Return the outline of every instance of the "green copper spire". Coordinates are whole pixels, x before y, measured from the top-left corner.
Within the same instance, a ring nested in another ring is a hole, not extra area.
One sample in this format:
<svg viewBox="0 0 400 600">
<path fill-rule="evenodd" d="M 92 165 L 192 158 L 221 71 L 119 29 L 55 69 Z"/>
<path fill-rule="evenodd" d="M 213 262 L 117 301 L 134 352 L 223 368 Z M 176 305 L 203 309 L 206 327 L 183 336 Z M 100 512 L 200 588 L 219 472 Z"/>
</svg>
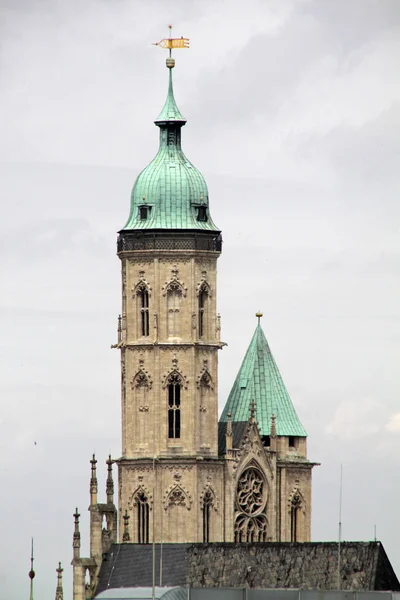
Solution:
<svg viewBox="0 0 400 600">
<path fill-rule="evenodd" d="M 293 436 L 306 437 L 307 433 L 300 422 L 271 352 L 260 323 L 261 313 L 257 313 L 258 324 L 235 381 L 220 419 L 221 422 L 228 422 L 228 412 L 232 413 L 232 422 L 248 421 L 252 402 L 255 401 L 256 415 L 261 435 L 270 435 L 271 429 L 271 417 L 275 415 L 276 435 L 281 436 Z"/>
<path fill-rule="evenodd" d="M 218 229 L 212 220 L 209 210 L 208 189 L 203 176 L 186 157 L 181 148 L 181 129 L 187 123 L 178 108 L 173 94 L 172 69 L 175 64 L 174 58 L 169 57 L 166 62 L 169 72 L 169 82 L 167 98 L 163 108 L 155 123 L 160 128 L 160 143 L 158 153 L 148 166 L 140 173 L 134 185 L 131 197 L 131 208 L 129 218 L 122 231 L 133 230 L 158 230 L 163 229 L 196 230 L 209 231 L 219 233 Z"/>
<path fill-rule="evenodd" d="M 176 103 L 174 96 L 173 89 L 172 72 L 172 68 L 169 68 L 169 84 L 167 97 L 163 108 L 160 114 L 155 122 L 159 127 L 161 123 L 174 122 L 178 122 L 184 125 L 187 121 L 182 115 Z"/>
</svg>

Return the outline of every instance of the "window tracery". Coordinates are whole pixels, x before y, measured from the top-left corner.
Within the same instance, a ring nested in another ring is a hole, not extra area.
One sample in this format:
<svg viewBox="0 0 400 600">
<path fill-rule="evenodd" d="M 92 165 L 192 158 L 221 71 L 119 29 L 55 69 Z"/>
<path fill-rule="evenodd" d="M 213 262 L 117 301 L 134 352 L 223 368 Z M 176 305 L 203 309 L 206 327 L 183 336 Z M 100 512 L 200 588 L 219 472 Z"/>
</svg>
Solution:
<svg viewBox="0 0 400 600">
<path fill-rule="evenodd" d="M 182 379 L 179 373 L 175 371 L 169 377 L 167 381 L 167 391 L 168 413 L 168 439 L 179 439 L 181 436 L 181 395 Z"/>
<path fill-rule="evenodd" d="M 297 487 L 295 487 L 289 498 L 288 509 L 289 507 L 290 527 L 290 538 L 291 542 L 299 542 L 301 514 L 304 507 L 304 501 L 300 491 Z"/>
<path fill-rule="evenodd" d="M 138 332 L 138 336 L 148 337 L 150 334 L 149 300 L 151 289 L 144 277 L 144 271 L 139 271 L 139 280 L 133 290 L 133 298 L 137 298 L 137 314 Z"/>
<path fill-rule="evenodd" d="M 136 507 L 137 527 L 137 543 L 141 544 L 145 544 L 149 543 L 149 517 L 150 509 L 148 499 L 146 495 L 143 490 L 137 493 L 134 500 L 134 506 Z"/>
<path fill-rule="evenodd" d="M 236 542 L 262 542 L 267 540 L 267 531 L 268 523 L 265 513 L 264 515 L 267 502 L 267 488 L 265 479 L 260 470 L 252 464 L 243 471 L 238 480 L 236 492 L 236 506 L 237 510 L 234 530 Z"/>
</svg>

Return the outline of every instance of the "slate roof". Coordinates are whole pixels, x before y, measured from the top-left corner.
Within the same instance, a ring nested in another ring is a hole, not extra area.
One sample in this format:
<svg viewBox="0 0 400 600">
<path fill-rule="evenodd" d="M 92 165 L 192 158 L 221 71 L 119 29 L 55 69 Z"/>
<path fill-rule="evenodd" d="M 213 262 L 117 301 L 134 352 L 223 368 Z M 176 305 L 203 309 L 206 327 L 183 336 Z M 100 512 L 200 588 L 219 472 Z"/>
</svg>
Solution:
<svg viewBox="0 0 400 600">
<path fill-rule="evenodd" d="M 232 416 L 232 422 L 240 422 L 247 421 L 250 415 L 250 404 L 253 399 L 256 404 L 256 419 L 262 436 L 270 434 L 271 422 L 271 416 L 275 414 L 277 436 L 293 436 L 306 437 L 307 434 L 298 417 L 273 356 L 260 323 L 260 319 L 232 388 L 220 419 L 221 422 L 226 422 L 229 411 Z"/>
<path fill-rule="evenodd" d="M 163 544 L 163 586 L 174 586 L 250 588 L 294 588 L 332 590 L 337 588 L 338 543 L 333 542 L 314 542 L 310 543 L 268 543 L 246 544 L 224 543 L 202 544 Z M 400 591 L 400 584 L 381 543 L 377 542 L 343 542 L 341 546 L 341 590 L 385 590 Z M 96 594 L 111 588 L 148 587 L 152 586 L 152 546 L 129 543 L 112 545 L 101 566 Z M 160 545 L 156 543 L 156 582 L 159 584 Z"/>
<path fill-rule="evenodd" d="M 99 582 L 96 594 L 109 588 L 130 587 L 146 587 L 152 585 L 152 544 L 136 544 L 126 543 L 124 544 L 113 544 L 102 563 L 99 576 Z M 187 567 L 187 550 L 190 544 L 163 544 L 162 549 L 163 556 L 162 581 L 163 586 L 179 586 L 185 584 Z M 160 560 L 161 546 L 156 544 L 156 582 L 160 582 Z"/>
<path fill-rule="evenodd" d="M 232 422 L 232 444 L 233 448 L 239 448 L 240 443 L 243 437 L 248 421 L 244 422 Z M 218 452 L 219 456 L 225 455 L 226 451 L 226 423 L 220 421 L 218 424 Z"/>
<path fill-rule="evenodd" d="M 209 197 L 207 185 L 203 176 L 200 172 L 186 157 L 181 148 L 181 130 L 186 121 L 180 112 L 176 104 L 173 91 L 172 76 L 172 69 L 169 69 L 169 83 L 167 99 L 163 108 L 155 123 L 160 129 L 160 146 L 157 154 L 147 167 L 139 174 L 134 185 L 131 196 L 131 208 L 128 220 L 122 231 L 131 230 L 176 229 L 220 232 L 212 220 L 209 210 Z M 141 220 L 139 212 L 140 205 L 150 206 L 148 218 Z M 197 220 L 199 206 L 204 207 L 207 214 L 207 220 Z"/>
</svg>

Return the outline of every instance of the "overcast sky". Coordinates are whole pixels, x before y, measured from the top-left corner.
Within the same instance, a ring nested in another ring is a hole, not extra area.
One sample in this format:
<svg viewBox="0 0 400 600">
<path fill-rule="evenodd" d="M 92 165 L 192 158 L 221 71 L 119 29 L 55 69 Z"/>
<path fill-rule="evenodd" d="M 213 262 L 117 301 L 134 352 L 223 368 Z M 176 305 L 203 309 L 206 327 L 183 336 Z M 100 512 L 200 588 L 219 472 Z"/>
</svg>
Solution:
<svg viewBox="0 0 400 600">
<path fill-rule="evenodd" d="M 174 34 L 191 38 L 191 50 L 176 52 L 175 97 L 188 122 L 183 131 L 183 147 L 189 159 L 204 173 L 209 186 L 212 216 L 224 233 L 224 250 L 219 262 L 219 308 L 226 347 L 220 354 L 220 410 L 224 403 L 256 324 L 255 311 L 263 310 L 262 325 L 299 415 L 309 435 L 309 458 L 323 464 L 314 471 L 313 540 L 337 540 L 340 463 L 343 467 L 343 537 L 348 540 L 373 540 L 374 525 L 399 576 L 400 572 L 399 523 L 400 487 L 399 277 L 400 273 L 399 209 L 400 83 L 400 8 L 398 0 L 142 0 L 0 0 L 0 184 L 1 318 L 0 443 L 2 542 L 0 546 L 0 597 L 24 600 L 28 597 L 30 537 L 35 536 L 36 598 L 53 599 L 58 560 L 64 564 L 65 599 L 72 598 L 72 514 L 77 505 L 82 515 L 82 555 L 88 555 L 89 460 L 94 449 L 100 462 L 120 455 L 119 352 L 112 350 L 120 304 L 120 265 L 115 253 L 116 234 L 128 217 L 130 191 L 136 177 L 157 151 L 158 133 L 153 123 L 165 100 L 167 81 L 164 51 L 149 44 L 167 36 L 167 23 L 175 23 Z M 99 468 L 100 488 L 105 495 L 103 468 Z"/>
</svg>

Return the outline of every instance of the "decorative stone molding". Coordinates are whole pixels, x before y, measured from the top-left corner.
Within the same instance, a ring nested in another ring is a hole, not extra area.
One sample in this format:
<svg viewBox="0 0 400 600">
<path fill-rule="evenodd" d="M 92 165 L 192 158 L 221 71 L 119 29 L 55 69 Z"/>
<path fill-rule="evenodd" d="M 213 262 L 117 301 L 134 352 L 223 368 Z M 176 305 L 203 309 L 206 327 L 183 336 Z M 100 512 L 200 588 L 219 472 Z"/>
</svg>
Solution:
<svg viewBox="0 0 400 600">
<path fill-rule="evenodd" d="M 193 259 L 186 257 L 188 258 L 185 258 L 179 255 L 173 254 L 170 255 L 161 257 L 158 260 L 159 263 L 168 264 L 172 263 L 175 265 L 180 266 L 180 264 L 185 264 L 189 263 Z"/>
<path fill-rule="evenodd" d="M 200 495 L 199 501 L 201 510 L 203 509 L 205 499 L 210 499 L 209 504 L 213 509 L 217 512 L 219 504 L 216 494 L 210 483 L 211 482 L 207 482 Z M 211 500 L 210 498 L 211 495 Z"/>
<path fill-rule="evenodd" d="M 192 509 L 191 508 L 192 502 L 192 498 L 188 490 L 179 483 L 175 483 L 168 488 L 164 495 L 163 503 L 164 505 L 164 510 L 168 510 L 169 507 L 176 506 L 180 506 L 184 507 L 188 510 Z"/>
<path fill-rule="evenodd" d="M 180 385 L 187 391 L 189 382 L 186 376 L 183 374 L 178 365 L 178 360 L 175 356 L 172 360 L 172 369 L 164 374 L 164 377 L 162 383 L 162 388 L 165 389 L 168 385 L 171 379 L 178 378 Z"/>
<path fill-rule="evenodd" d="M 154 260 L 152 259 L 146 259 L 140 256 L 136 256 L 138 257 L 127 257 L 127 261 L 131 264 L 135 265 L 137 267 L 142 270 L 149 266 L 149 265 L 153 264 Z"/>
<path fill-rule="evenodd" d="M 216 263 L 216 259 L 217 258 L 213 259 L 202 257 L 196 257 L 195 259 L 195 263 L 200 266 L 203 270 L 214 268 Z"/>
<path fill-rule="evenodd" d="M 304 498 L 300 490 L 298 485 L 298 481 L 296 481 L 295 485 L 288 497 L 288 501 L 287 506 L 289 514 L 294 506 L 295 507 L 305 511 L 306 505 Z"/>
<path fill-rule="evenodd" d="M 149 509 L 152 510 L 153 501 L 153 497 L 152 495 L 146 487 L 142 484 L 140 484 L 135 490 L 132 495 L 128 503 L 128 509 L 131 510 L 138 505 L 138 498 L 140 494 L 144 494 L 146 498 L 149 505 Z"/>
<path fill-rule="evenodd" d="M 162 470 L 163 470 L 171 472 L 176 472 L 177 466 L 171 465 L 163 465 L 161 466 Z M 193 468 L 193 466 L 191 465 L 179 465 L 179 470 L 182 471 L 191 471 Z"/>
<path fill-rule="evenodd" d="M 144 367 L 144 361 L 141 357 L 139 360 L 139 368 L 133 378 L 131 382 L 131 388 L 133 389 L 142 387 L 146 387 L 151 390 L 152 386 L 152 381 L 148 372 Z"/>
<path fill-rule="evenodd" d="M 149 412 L 149 406 L 147 405 L 141 405 L 143 406 L 139 406 L 138 411 L 141 412 Z"/>
<path fill-rule="evenodd" d="M 165 282 L 165 284 L 162 289 L 163 296 L 166 296 L 170 292 L 175 292 L 184 297 L 186 297 L 187 293 L 187 288 L 179 278 L 179 270 L 176 265 L 170 270 L 172 275 L 170 280 Z"/>
<path fill-rule="evenodd" d="M 201 371 L 196 380 L 196 384 L 198 389 L 202 386 L 204 386 L 208 387 L 212 390 L 214 389 L 212 383 L 212 378 L 210 373 L 208 369 L 208 361 L 206 358 L 203 362 L 203 367 Z"/>
<path fill-rule="evenodd" d="M 200 281 L 198 283 L 196 287 L 196 292 L 197 296 L 199 296 L 201 292 L 205 292 L 210 298 L 212 296 L 211 289 L 211 287 L 206 278 L 207 272 L 208 271 L 203 270 L 202 273 L 202 277 Z"/>
<path fill-rule="evenodd" d="M 144 278 L 145 272 L 144 270 L 140 270 L 139 273 L 139 278 L 137 282 L 132 289 L 132 298 L 135 298 L 137 295 L 143 291 L 147 291 L 150 298 L 152 289 L 147 280 Z"/>
</svg>

